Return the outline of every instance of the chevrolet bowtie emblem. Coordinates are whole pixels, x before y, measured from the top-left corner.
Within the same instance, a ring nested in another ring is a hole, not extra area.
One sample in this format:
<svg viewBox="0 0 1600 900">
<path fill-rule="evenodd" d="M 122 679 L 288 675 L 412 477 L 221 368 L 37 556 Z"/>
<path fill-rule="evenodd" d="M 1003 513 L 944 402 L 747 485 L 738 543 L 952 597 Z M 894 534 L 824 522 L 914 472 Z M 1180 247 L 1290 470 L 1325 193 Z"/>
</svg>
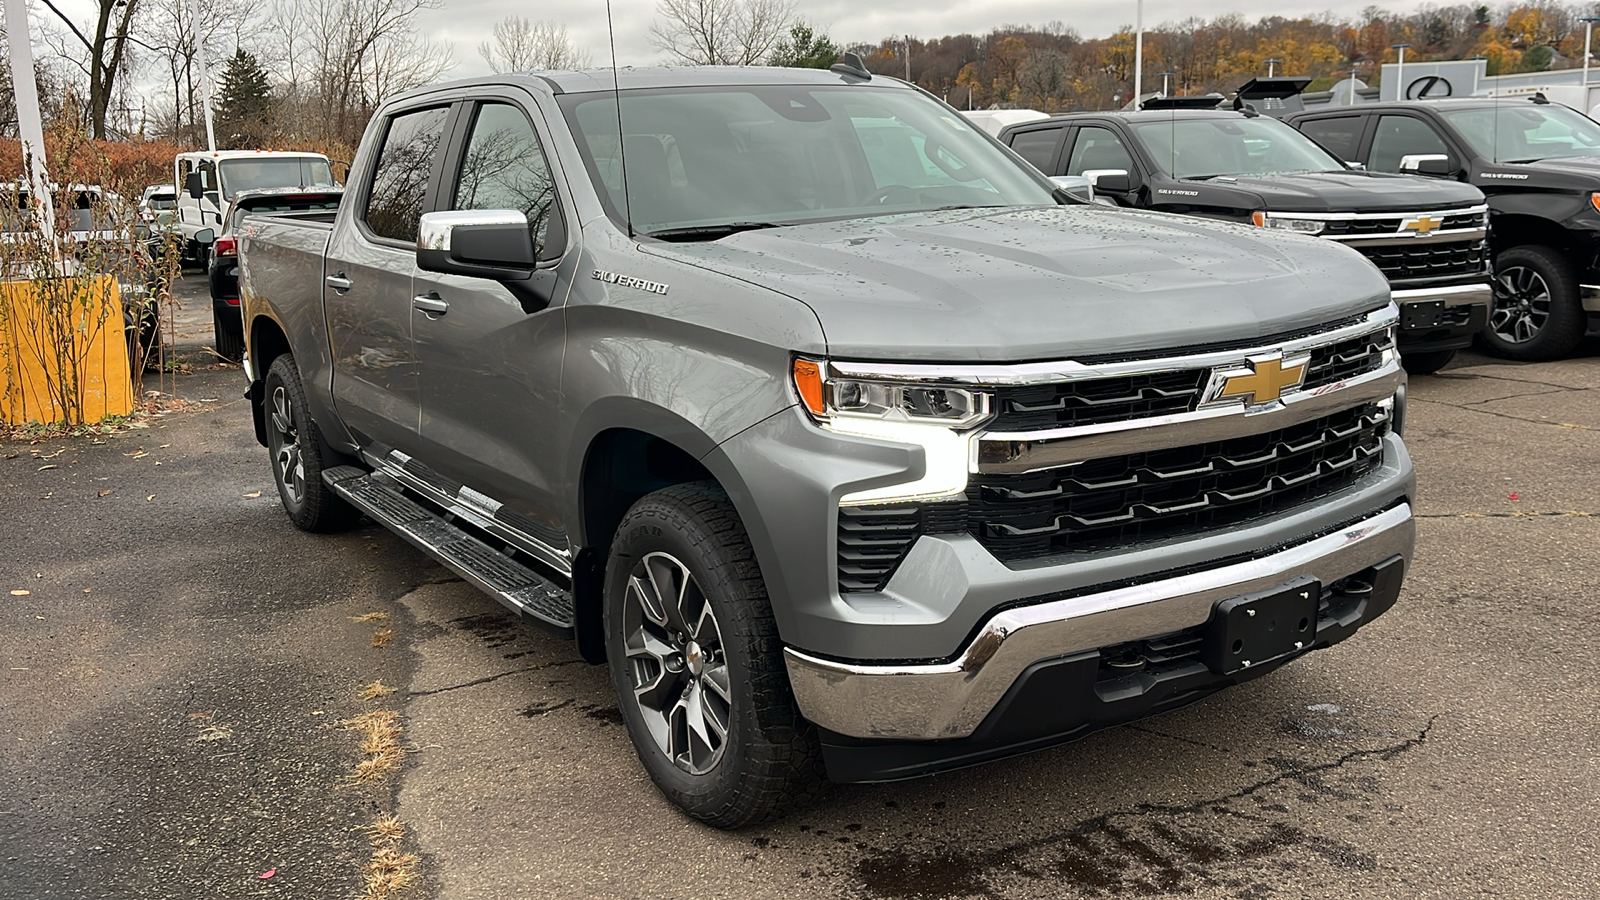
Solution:
<svg viewBox="0 0 1600 900">
<path fill-rule="evenodd" d="M 1220 378 L 1220 388 L 1214 395 L 1215 402 L 1244 398 L 1247 406 L 1279 400 L 1284 391 L 1296 388 L 1301 384 L 1309 361 L 1307 356 L 1288 363 L 1280 357 L 1253 358 L 1247 368 L 1219 371 L 1213 375 L 1214 382 Z"/>
<path fill-rule="evenodd" d="M 1404 232 L 1408 231 L 1420 236 L 1429 234 L 1443 226 L 1443 220 L 1426 215 L 1422 215 L 1413 218 L 1405 219 L 1399 229 Z"/>
</svg>

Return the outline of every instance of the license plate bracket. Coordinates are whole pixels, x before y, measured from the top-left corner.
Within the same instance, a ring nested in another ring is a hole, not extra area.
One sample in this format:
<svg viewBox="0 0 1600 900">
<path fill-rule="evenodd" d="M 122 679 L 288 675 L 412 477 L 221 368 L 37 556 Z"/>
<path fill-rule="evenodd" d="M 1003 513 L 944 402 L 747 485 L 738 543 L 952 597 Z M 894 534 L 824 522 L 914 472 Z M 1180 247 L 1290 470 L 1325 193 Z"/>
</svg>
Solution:
<svg viewBox="0 0 1600 900">
<path fill-rule="evenodd" d="M 1414 330 L 1438 327 L 1442 323 L 1445 305 L 1443 300 L 1408 302 L 1401 306 L 1401 330 Z"/>
<path fill-rule="evenodd" d="M 1303 651 L 1311 646 L 1315 638 L 1321 586 L 1316 578 L 1307 576 L 1270 590 L 1220 601 L 1214 608 L 1202 652 L 1202 659 L 1215 673 L 1230 674 Z"/>
</svg>

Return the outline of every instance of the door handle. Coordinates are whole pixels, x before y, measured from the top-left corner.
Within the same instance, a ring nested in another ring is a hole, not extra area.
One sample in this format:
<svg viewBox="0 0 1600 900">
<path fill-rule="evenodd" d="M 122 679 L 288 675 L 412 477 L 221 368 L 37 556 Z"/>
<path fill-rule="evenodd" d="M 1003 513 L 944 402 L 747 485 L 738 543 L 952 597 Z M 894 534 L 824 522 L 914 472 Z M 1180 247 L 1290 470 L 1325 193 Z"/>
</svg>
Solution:
<svg viewBox="0 0 1600 900">
<path fill-rule="evenodd" d="M 353 287 L 353 282 L 342 274 L 325 276 L 325 282 L 338 293 L 345 293 Z"/>
<path fill-rule="evenodd" d="M 433 318 L 445 314 L 449 308 L 449 303 L 441 298 L 435 291 L 430 293 L 414 296 L 413 301 L 414 308 L 423 312 Z"/>
</svg>

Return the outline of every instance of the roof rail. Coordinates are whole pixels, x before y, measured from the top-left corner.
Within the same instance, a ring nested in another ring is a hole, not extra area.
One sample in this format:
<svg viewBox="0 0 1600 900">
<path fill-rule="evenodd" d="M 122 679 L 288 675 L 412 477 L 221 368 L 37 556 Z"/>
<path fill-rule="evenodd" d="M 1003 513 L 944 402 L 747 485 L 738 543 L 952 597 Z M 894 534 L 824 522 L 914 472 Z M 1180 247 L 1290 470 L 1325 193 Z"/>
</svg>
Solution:
<svg viewBox="0 0 1600 900">
<path fill-rule="evenodd" d="M 1177 110 L 1182 109 L 1197 110 L 1216 109 L 1226 100 L 1225 95 L 1214 93 L 1204 95 L 1163 97 L 1157 96 L 1143 102 L 1139 108 L 1143 110 Z"/>
</svg>

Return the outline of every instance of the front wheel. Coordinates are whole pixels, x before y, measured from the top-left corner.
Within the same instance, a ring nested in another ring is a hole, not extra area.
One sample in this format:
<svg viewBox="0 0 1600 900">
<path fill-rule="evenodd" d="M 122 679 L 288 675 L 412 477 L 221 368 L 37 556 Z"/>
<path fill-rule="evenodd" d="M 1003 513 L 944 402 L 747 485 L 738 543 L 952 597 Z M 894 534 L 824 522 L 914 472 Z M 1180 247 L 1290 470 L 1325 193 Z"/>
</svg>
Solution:
<svg viewBox="0 0 1600 900">
<path fill-rule="evenodd" d="M 1559 252 L 1549 247 L 1527 245 L 1510 248 L 1495 258 L 1494 296 L 1488 324 L 1481 334 L 1485 346 L 1496 355 L 1516 360 L 1539 361 L 1565 357 L 1576 349 L 1585 334 L 1586 317 L 1581 305 L 1578 285 L 1569 265 Z"/>
<path fill-rule="evenodd" d="M 608 561 L 604 595 L 607 656 L 622 716 L 641 762 L 664 795 L 693 817 L 718 827 L 735 828 L 780 816 L 812 798 L 825 784 L 816 730 L 800 716 L 791 692 L 766 589 L 745 529 L 726 494 L 711 482 L 666 487 L 639 500 L 620 523 Z"/>
<path fill-rule="evenodd" d="M 298 371 L 291 356 L 284 354 L 273 360 L 264 381 L 264 394 L 267 441 L 275 480 L 282 504 L 295 525 L 304 531 L 327 532 L 343 530 L 353 526 L 360 518 L 360 512 L 334 493 L 321 477 L 327 462 L 323 458 L 323 442 L 315 422 L 311 419 Z"/>
</svg>

